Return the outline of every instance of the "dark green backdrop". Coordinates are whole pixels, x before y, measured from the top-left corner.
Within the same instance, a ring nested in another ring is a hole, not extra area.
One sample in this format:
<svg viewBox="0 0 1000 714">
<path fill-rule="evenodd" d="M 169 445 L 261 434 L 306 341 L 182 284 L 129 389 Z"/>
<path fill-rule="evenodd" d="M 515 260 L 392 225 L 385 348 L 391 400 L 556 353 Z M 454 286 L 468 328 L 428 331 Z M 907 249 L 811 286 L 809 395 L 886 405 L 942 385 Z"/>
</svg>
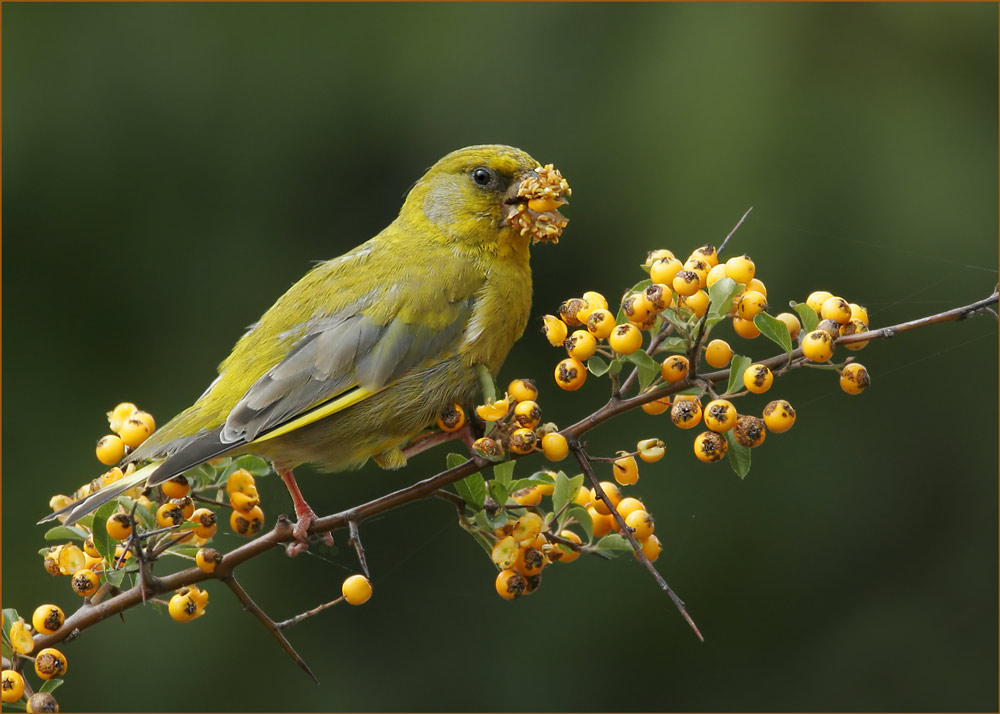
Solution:
<svg viewBox="0 0 1000 714">
<path fill-rule="evenodd" d="M 641 276 L 636 266 L 649 248 L 689 249 L 722 238 L 749 205 L 755 210 L 731 247 L 754 256 L 775 307 L 824 287 L 870 307 L 873 325 L 885 325 L 987 296 L 997 279 L 997 4 L 775 5 L 3 4 L 3 605 L 29 612 L 42 601 L 77 606 L 67 582 L 46 576 L 37 555 L 48 498 L 100 473 L 91 451 L 113 403 L 132 399 L 164 421 L 200 394 L 233 341 L 315 260 L 337 256 L 391 221 L 409 185 L 440 155 L 468 143 L 509 142 L 559 166 L 574 187 L 570 226 L 560 244 L 534 250 L 534 315 L 590 288 L 614 295 Z M 494 569 L 441 501 L 414 504 L 363 526 L 377 594 L 365 608 L 337 607 L 290 633 L 323 684 L 311 684 L 222 586 L 214 586 L 207 618 L 182 626 L 147 607 L 96 627 L 66 648 L 71 670 L 60 695 L 65 710 L 995 710 L 997 703 L 997 325 L 989 318 L 909 334 L 861 352 L 875 383 L 862 397 L 844 396 L 829 373 L 804 370 L 771 390 L 800 408 L 797 427 L 758 449 L 750 478 L 741 483 L 725 465 L 700 466 L 690 453 L 690 436 L 641 413 L 594 432 L 591 450 L 605 454 L 647 435 L 666 439 L 670 458 L 644 470 L 637 491 L 651 506 L 666 550 L 659 562 L 707 636 L 701 645 L 632 558 L 552 567 L 539 594 L 510 604 L 493 594 Z M 334 597 L 354 560 L 345 553 L 290 559 L 275 551 L 243 570 L 243 583 L 278 618 Z M 532 328 L 515 348 L 501 377 L 539 376 L 546 417 L 565 424 L 602 402 L 604 385 L 596 379 L 577 394 L 559 394 L 548 376 L 558 356 Z M 304 471 L 299 481 L 319 512 L 330 512 L 433 473 L 443 465 L 444 451 L 423 456 L 402 472 L 320 477 Z M 290 507 L 279 482 L 261 484 L 270 517 Z M 753 356 L 770 351 L 761 341 L 738 344 Z"/>
</svg>

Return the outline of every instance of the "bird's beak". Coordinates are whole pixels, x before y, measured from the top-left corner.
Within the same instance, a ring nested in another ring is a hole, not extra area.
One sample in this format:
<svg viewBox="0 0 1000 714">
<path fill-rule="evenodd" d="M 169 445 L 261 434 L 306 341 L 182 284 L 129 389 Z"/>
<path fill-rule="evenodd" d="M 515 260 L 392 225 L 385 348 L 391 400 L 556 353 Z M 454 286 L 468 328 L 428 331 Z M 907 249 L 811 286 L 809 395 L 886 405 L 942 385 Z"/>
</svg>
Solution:
<svg viewBox="0 0 1000 714">
<path fill-rule="evenodd" d="M 558 208 L 568 203 L 567 197 L 572 193 L 568 183 L 556 169 L 551 165 L 539 166 L 522 174 L 519 182 L 511 187 L 505 200 L 504 224 L 516 230 L 522 235 L 530 235 L 533 243 L 542 242 L 550 242 L 557 243 L 563 229 L 568 223 L 568 219 L 559 212 Z"/>
</svg>

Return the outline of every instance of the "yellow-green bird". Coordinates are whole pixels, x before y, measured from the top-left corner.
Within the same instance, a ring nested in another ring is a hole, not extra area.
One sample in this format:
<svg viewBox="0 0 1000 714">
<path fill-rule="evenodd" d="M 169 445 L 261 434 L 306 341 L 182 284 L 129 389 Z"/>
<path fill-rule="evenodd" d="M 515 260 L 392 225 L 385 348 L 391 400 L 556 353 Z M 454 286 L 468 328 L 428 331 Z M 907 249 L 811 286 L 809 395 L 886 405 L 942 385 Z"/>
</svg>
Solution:
<svg viewBox="0 0 1000 714">
<path fill-rule="evenodd" d="M 531 298 L 529 246 L 533 239 L 556 239 L 567 220 L 556 210 L 570 192 L 564 179 L 549 166 L 543 168 L 525 152 L 508 146 L 486 145 L 460 149 L 439 160 L 411 189 L 397 218 L 379 234 L 340 257 L 319 264 L 289 289 L 240 339 L 218 369 L 219 375 L 198 400 L 159 429 L 122 462 L 152 462 L 133 474 L 46 518 L 68 514 L 68 524 L 141 483 L 151 487 L 215 457 L 253 452 L 270 460 L 290 491 L 298 519 L 294 534 L 304 547 L 315 514 L 300 494 L 291 470 L 307 462 L 327 472 L 358 468 L 371 457 L 384 468 L 399 468 L 407 462 L 401 447 L 423 430 L 452 402 L 470 404 L 477 391 L 482 367 L 494 376 L 527 323 Z"/>
</svg>

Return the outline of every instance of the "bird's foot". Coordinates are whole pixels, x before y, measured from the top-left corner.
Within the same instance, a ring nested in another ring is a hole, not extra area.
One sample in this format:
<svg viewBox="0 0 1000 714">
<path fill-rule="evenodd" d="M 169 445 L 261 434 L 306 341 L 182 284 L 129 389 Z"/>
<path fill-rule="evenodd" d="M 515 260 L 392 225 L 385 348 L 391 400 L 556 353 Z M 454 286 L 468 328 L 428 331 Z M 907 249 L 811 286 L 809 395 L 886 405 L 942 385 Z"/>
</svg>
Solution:
<svg viewBox="0 0 1000 714">
<path fill-rule="evenodd" d="M 311 541 L 309 531 L 310 527 L 318 519 L 316 514 L 303 497 L 290 470 L 280 470 L 279 474 L 287 487 L 292 498 L 297 520 L 293 530 L 294 542 L 286 545 L 286 552 L 288 556 L 293 557 L 308 549 Z M 332 546 L 334 542 L 331 531 L 321 533 L 325 545 Z"/>
</svg>

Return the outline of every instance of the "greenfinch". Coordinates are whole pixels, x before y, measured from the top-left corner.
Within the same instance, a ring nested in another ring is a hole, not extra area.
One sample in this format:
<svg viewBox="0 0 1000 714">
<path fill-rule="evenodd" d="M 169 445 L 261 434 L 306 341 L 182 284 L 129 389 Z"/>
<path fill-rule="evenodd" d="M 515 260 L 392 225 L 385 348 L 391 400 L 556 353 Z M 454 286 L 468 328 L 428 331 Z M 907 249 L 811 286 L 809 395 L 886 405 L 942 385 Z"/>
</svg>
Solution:
<svg viewBox="0 0 1000 714">
<path fill-rule="evenodd" d="M 308 542 L 307 531 L 316 516 L 298 490 L 291 470 L 305 462 L 330 472 L 356 469 L 372 457 L 383 469 L 405 466 L 404 445 L 432 423 L 446 405 L 473 401 L 483 368 L 495 377 L 510 349 L 526 327 L 531 299 L 530 243 L 545 240 L 556 242 L 567 220 L 557 211 L 570 192 L 567 182 L 551 165 L 544 167 L 519 149 L 496 144 L 458 149 L 439 160 L 409 191 L 397 219 L 374 237 L 341 256 L 317 265 L 278 299 L 240 339 L 218 369 L 218 376 L 196 402 L 165 424 L 121 462 L 145 467 L 45 519 L 66 515 L 67 525 L 137 485 L 155 486 L 214 457 L 253 453 L 270 460 L 290 491 L 297 517 L 294 533 L 301 550 Z"/>
</svg>

